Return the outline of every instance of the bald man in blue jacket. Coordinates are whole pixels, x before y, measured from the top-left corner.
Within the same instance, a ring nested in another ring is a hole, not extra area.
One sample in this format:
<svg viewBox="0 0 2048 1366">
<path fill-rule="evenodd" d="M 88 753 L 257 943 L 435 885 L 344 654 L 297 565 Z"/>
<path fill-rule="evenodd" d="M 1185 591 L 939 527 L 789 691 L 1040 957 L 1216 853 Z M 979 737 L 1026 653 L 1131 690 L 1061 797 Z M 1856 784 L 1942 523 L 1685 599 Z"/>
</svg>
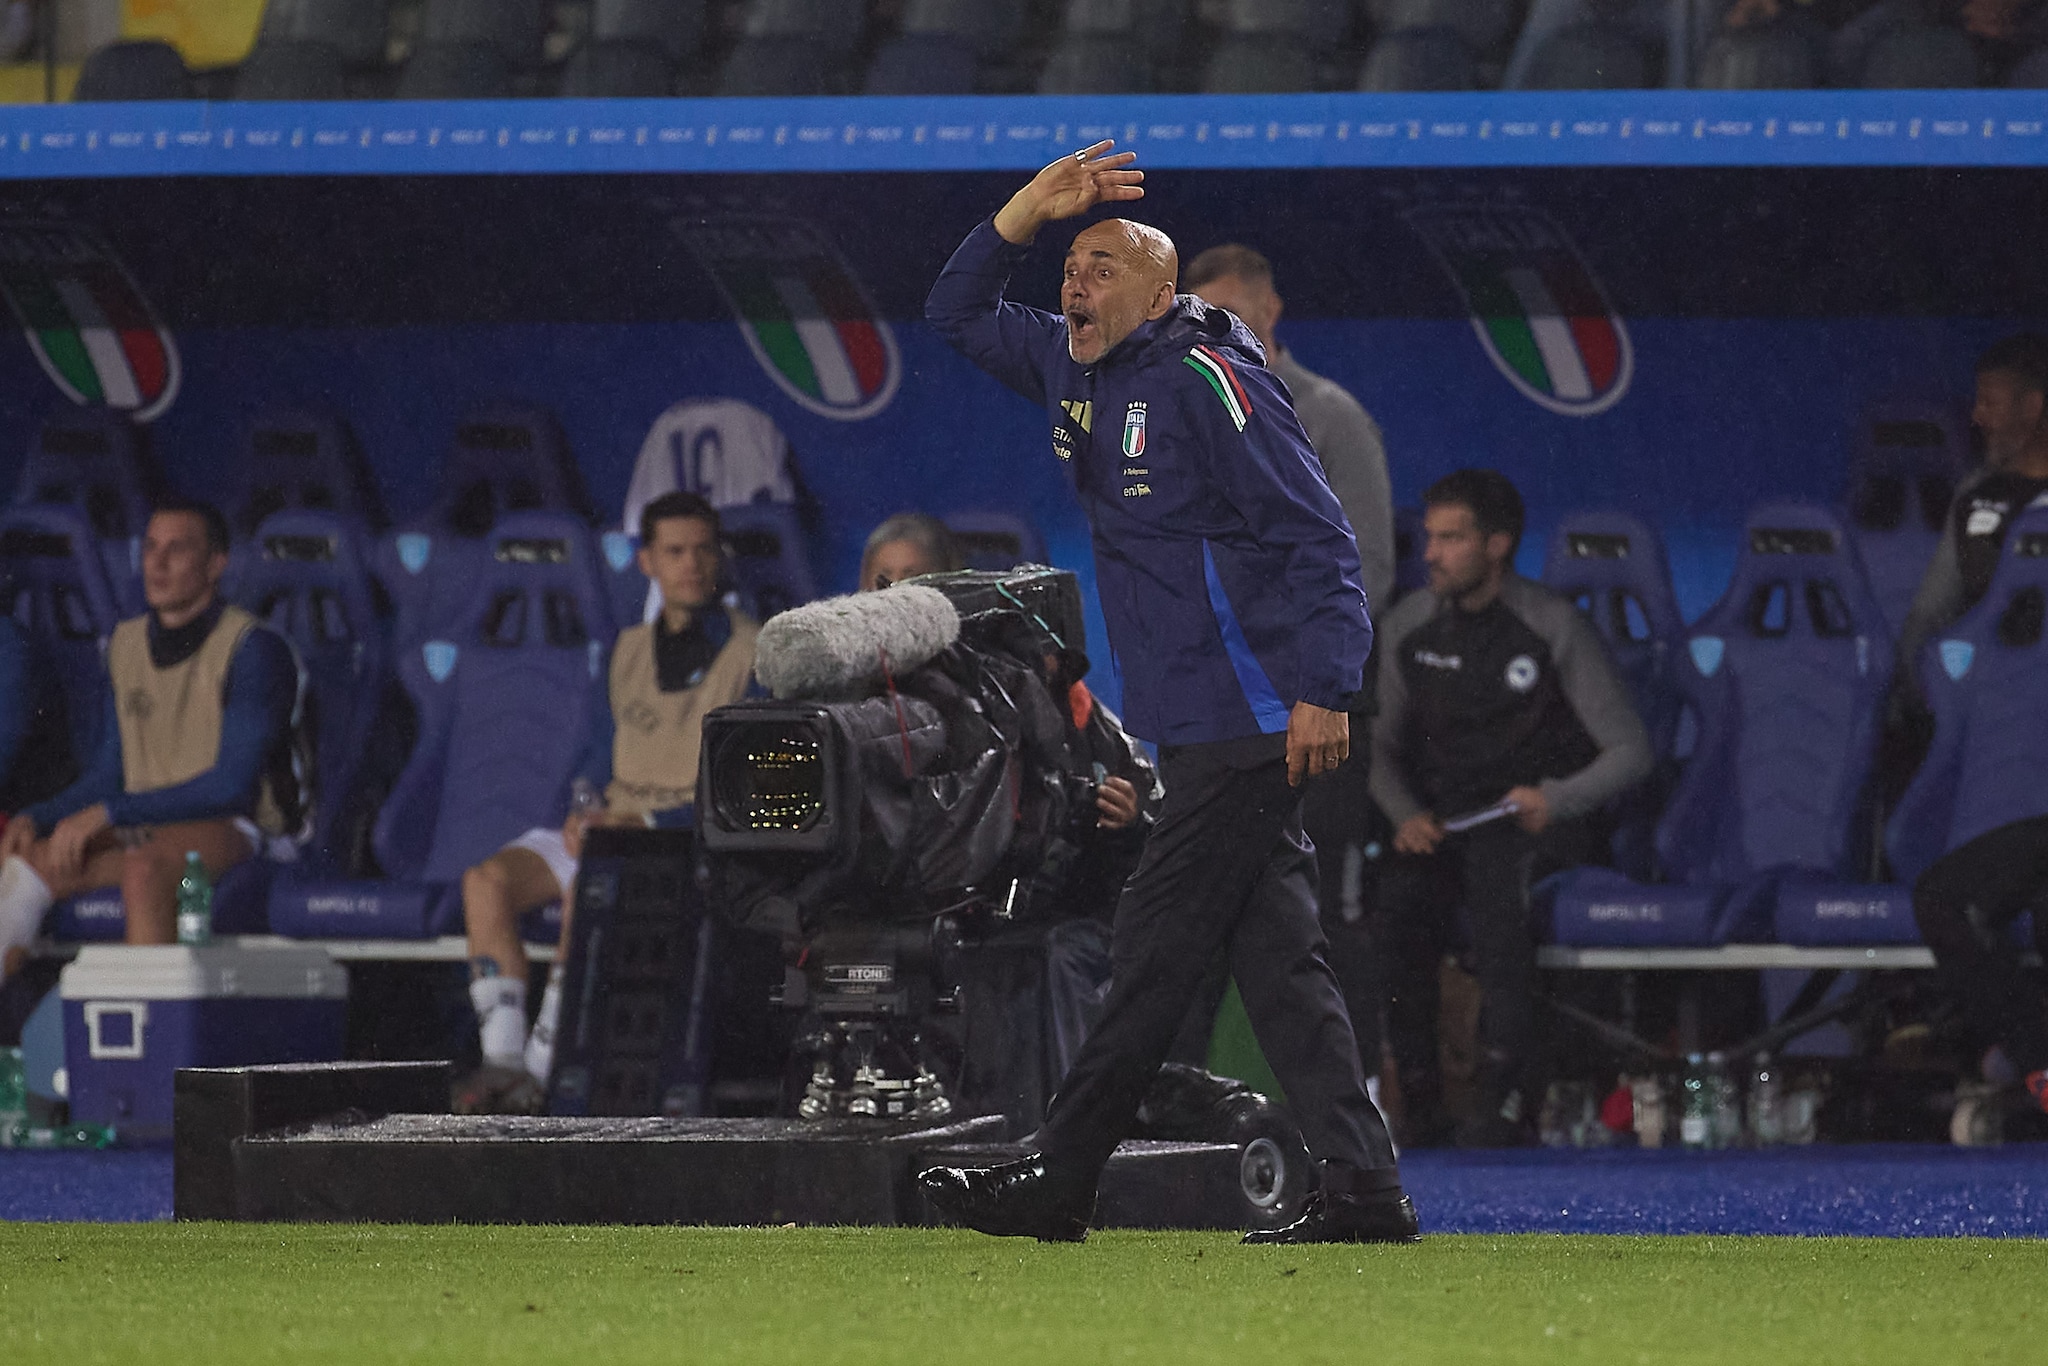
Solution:
<svg viewBox="0 0 2048 1366">
<path fill-rule="evenodd" d="M 1166 802 L 1115 914 L 1109 999 L 1024 1159 L 988 1168 L 931 1168 L 919 1180 L 940 1210 L 980 1231 L 1073 1242 L 1085 1236 L 1101 1169 L 1127 1131 L 1214 954 L 1225 946 L 1251 1021 L 1321 1166 L 1321 1184 L 1297 1222 L 1247 1242 L 1413 1241 L 1418 1231 L 1383 1120 L 1366 1093 L 1354 1037 L 1317 923 L 1313 851 L 1300 827 L 1300 781 L 1335 768 L 1349 755 L 1348 715 L 1373 639 L 1352 531 L 1255 336 L 1232 314 L 1176 292 L 1177 254 L 1164 232 L 1119 218 L 1084 227 L 1066 255 L 1059 316 L 1006 301 L 1007 279 L 1045 224 L 1141 197 L 1143 174 L 1105 141 L 1048 166 L 957 248 L 929 297 L 926 317 L 963 355 L 1046 410 L 1053 454 L 1067 469 L 1091 524 L 1099 594 L 1123 681 L 1127 728 L 1159 745 Z"/>
</svg>

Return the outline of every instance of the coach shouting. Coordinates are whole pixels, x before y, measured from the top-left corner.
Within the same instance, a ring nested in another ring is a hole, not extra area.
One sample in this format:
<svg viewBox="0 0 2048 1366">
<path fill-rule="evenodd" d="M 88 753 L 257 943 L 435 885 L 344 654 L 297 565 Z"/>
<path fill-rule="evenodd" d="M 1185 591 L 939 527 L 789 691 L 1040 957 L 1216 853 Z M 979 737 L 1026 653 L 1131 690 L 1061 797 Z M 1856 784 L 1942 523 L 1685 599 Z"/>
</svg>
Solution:
<svg viewBox="0 0 2048 1366">
<path fill-rule="evenodd" d="M 928 299 L 928 320 L 976 364 L 1047 410 L 1054 454 L 1069 470 L 1092 527 L 1100 597 L 1123 676 L 1129 729 L 1160 746 L 1166 802 L 1114 916 L 1112 986 L 1101 1017 L 1057 1092 L 1030 1156 L 990 1168 L 932 1168 L 919 1179 L 940 1210 L 983 1232 L 1075 1241 L 1085 1236 L 1100 1171 L 1130 1126 L 1212 956 L 1224 945 L 1251 1021 L 1323 1170 L 1320 1187 L 1297 1222 L 1247 1242 L 1412 1241 L 1418 1233 L 1383 1119 L 1367 1096 L 1351 1025 L 1325 955 L 1315 904 L 1313 852 L 1301 830 L 1299 782 L 1334 768 L 1349 754 L 1348 715 L 1373 639 L 1351 529 L 1255 336 L 1233 315 L 1175 291 L 1178 261 L 1172 240 L 1153 227 L 1114 218 L 1085 227 L 1066 254 L 1059 317 L 1005 301 L 1006 280 L 1044 224 L 1143 196 L 1142 173 L 1105 141 L 1048 166 L 956 250 Z"/>
</svg>

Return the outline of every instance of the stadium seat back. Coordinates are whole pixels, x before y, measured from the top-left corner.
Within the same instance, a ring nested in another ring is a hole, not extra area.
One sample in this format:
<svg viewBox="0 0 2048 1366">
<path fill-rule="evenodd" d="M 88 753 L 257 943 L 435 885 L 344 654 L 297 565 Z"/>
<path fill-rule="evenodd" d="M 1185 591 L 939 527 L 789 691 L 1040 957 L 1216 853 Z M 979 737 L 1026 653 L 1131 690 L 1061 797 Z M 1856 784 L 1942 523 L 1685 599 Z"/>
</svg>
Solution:
<svg viewBox="0 0 2048 1366">
<path fill-rule="evenodd" d="M 541 63 L 545 21 L 543 0 L 426 0 L 419 19 L 420 45 L 479 45 L 495 49 L 514 67 L 535 67 Z"/>
<path fill-rule="evenodd" d="M 263 39 L 254 47 L 239 68 L 235 76 L 234 99 L 242 101 L 334 100 L 347 98 L 347 62 L 340 50 L 325 42 Z"/>
<path fill-rule="evenodd" d="M 1671 756 L 1680 713 L 1676 656 L 1683 648 L 1686 627 L 1677 605 L 1667 556 L 1660 536 L 1652 526 L 1627 513 L 1603 510 L 1574 513 L 1562 519 L 1548 542 L 1541 581 L 1576 602 L 1597 628 L 1628 688 L 1660 759 Z"/>
<path fill-rule="evenodd" d="M 944 37 L 966 43 L 975 56 L 994 59 L 1003 57 L 1023 39 L 1027 7 L 1021 0 L 909 0 L 904 9 L 901 31 L 905 36 Z"/>
<path fill-rule="evenodd" d="M 239 531 L 250 532 L 278 511 L 296 510 L 342 514 L 375 529 L 384 522 L 382 498 L 349 425 L 335 416 L 299 410 L 278 410 L 258 415 L 247 432 L 240 492 L 233 515 Z"/>
<path fill-rule="evenodd" d="M 706 33 L 706 0 L 594 0 L 590 36 L 597 41 L 626 41 L 659 46 L 673 63 L 689 60 L 701 51 Z"/>
<path fill-rule="evenodd" d="M 1067 34 L 1051 54 L 1039 76 L 1037 91 L 1043 94 L 1147 93 L 1153 89 L 1153 74 L 1141 47 L 1120 37 L 1098 34 Z"/>
<path fill-rule="evenodd" d="M 1890 629 L 1897 635 L 1940 537 L 1954 491 L 1966 468 L 1968 441 L 1966 430 L 1953 412 L 1943 405 L 1894 402 L 1875 407 L 1867 414 L 1850 465 L 1847 503 L 1859 550 Z"/>
<path fill-rule="evenodd" d="M 330 49 L 348 66 L 363 67 L 380 64 L 385 58 L 389 34 L 389 0 L 270 0 L 265 8 L 254 57 L 268 48 L 320 43 Z M 237 85 L 237 98 L 250 98 Z M 294 98 L 298 96 L 268 95 L 260 98 Z M 246 63 L 242 75 L 246 79 L 248 72 Z"/>
<path fill-rule="evenodd" d="M 1389 34 L 1374 44 L 1363 66 L 1357 88 L 1362 92 L 1389 93 L 1408 91 L 1446 91 L 1475 89 L 1479 81 L 1471 50 L 1457 32 L 1447 28 L 1405 30 Z"/>
<path fill-rule="evenodd" d="M 727 576 L 741 596 L 743 607 L 762 622 L 783 610 L 815 599 L 818 593 L 806 550 L 806 540 L 796 507 L 788 504 L 759 502 L 719 510 L 728 553 Z"/>
<path fill-rule="evenodd" d="M 559 93 L 566 98 L 631 98 L 666 97 L 674 94 L 674 61 L 665 48 L 653 43 L 637 40 L 593 40 L 579 49 L 564 67 Z"/>
<path fill-rule="evenodd" d="M 1267 35 L 1284 36 L 1319 45 L 1336 44 L 1347 35 L 1352 23 L 1350 0 L 1228 0 L 1222 27 L 1228 35 Z"/>
<path fill-rule="evenodd" d="M 956 95 L 976 93 L 979 79 L 979 63 L 970 40 L 947 34 L 907 34 L 884 43 L 869 66 L 863 90 L 870 95 Z"/>
<path fill-rule="evenodd" d="M 857 47 L 864 33 L 867 6 L 839 0 L 749 0 L 742 19 L 743 32 L 747 38 L 801 39 L 816 43 L 837 58 L 843 58 Z"/>
<path fill-rule="evenodd" d="M 360 521 L 334 512 L 287 510 L 271 515 L 236 551 L 227 586 L 227 596 L 273 627 L 291 643 L 305 674 L 306 728 L 313 745 L 317 802 L 313 833 L 315 855 L 332 865 L 346 860 L 340 824 L 353 809 L 357 775 L 378 718 L 389 668 L 384 626 L 366 561 L 370 533 Z"/>
<path fill-rule="evenodd" d="M 1760 506 L 1747 519 L 1744 543 L 1728 593 L 1692 630 L 1679 674 L 1701 724 L 1697 745 L 1658 831 L 1658 851 L 1669 874 L 1692 883 L 1733 883 L 1769 872 L 1794 869 L 1834 878 L 1859 874 L 1857 838 L 1877 726 L 1890 674 L 1893 645 L 1840 514 L 1818 505 L 1783 503 Z"/>
<path fill-rule="evenodd" d="M 1150 67 L 1176 59 L 1189 28 L 1187 0 L 1069 0 L 1064 17 L 1064 31 L 1071 36 L 1118 37 L 1140 50 Z"/>
<path fill-rule="evenodd" d="M 1866 56 L 1859 85 L 1872 89 L 1967 88 L 1979 84 L 1977 53 L 1969 37 L 1957 29 L 1934 25 L 1912 24 L 1895 28 L 1874 40 Z"/>
<path fill-rule="evenodd" d="M 945 520 L 966 568 L 981 570 L 1007 570 L 1021 563 L 1047 564 L 1047 554 L 1043 537 L 1030 522 L 1014 514 L 997 511 L 969 511 L 950 514 Z"/>
<path fill-rule="evenodd" d="M 1212 53 L 1203 79 L 1204 92 L 1215 94 L 1252 93 L 1293 93 L 1313 91 L 1317 84 L 1317 49 L 1306 41 L 1289 35 L 1225 34 Z"/>
<path fill-rule="evenodd" d="M 1764 24 L 1724 32 L 1716 36 L 1700 56 L 1694 84 L 1697 88 L 1726 90 L 1795 89 L 1810 88 L 1819 84 L 1819 62 L 1813 45 L 1805 34 L 1785 24 Z"/>
<path fill-rule="evenodd" d="M 1387 35 L 1426 30 L 1445 30 L 1456 35 L 1472 52 L 1484 53 L 1502 45 L 1518 27 L 1523 7 L 1517 0 L 1364 0 L 1363 7 L 1379 34 Z"/>
<path fill-rule="evenodd" d="M 1536 53 L 1523 83 L 1524 88 L 1541 90 L 1602 89 L 1641 89 L 1656 84 L 1653 55 L 1643 41 L 1619 25 L 1596 21 L 1570 26 L 1552 35 Z"/>
<path fill-rule="evenodd" d="M 511 66 L 502 50 L 488 43 L 423 42 L 415 48 L 398 80 L 397 99 L 485 99 L 509 97 L 513 90 Z"/>
<path fill-rule="evenodd" d="M 727 58 L 720 75 L 720 95 L 735 97 L 814 96 L 830 93 L 832 75 L 842 56 L 827 45 L 807 37 L 742 38 Z"/>
<path fill-rule="evenodd" d="M 113 413 L 89 409 L 53 417 L 42 425 L 28 448 L 16 494 L 16 504 L 57 504 L 77 509 L 97 537 L 109 541 L 139 538 L 147 524 L 157 484 L 143 453 L 140 435 L 131 423 Z"/>
<path fill-rule="evenodd" d="M 2044 615 L 2048 615 L 2048 508 L 2034 507 L 2015 520 L 2002 561 L 1984 598 L 1938 639 L 1917 664 L 1924 691 L 1936 716 L 1936 735 L 1929 754 L 1889 821 L 1887 847 L 1895 873 L 1910 880 L 1941 854 L 2004 824 L 2048 814 L 2048 643 L 2044 643 Z"/>
<path fill-rule="evenodd" d="M 568 783 L 588 744 L 592 690 L 605 688 L 605 654 L 612 638 L 611 611 L 595 566 L 587 527 L 560 515 L 529 514 L 510 518 L 491 538 L 492 555 L 474 578 L 468 606 L 444 635 L 401 650 L 398 675 L 419 711 L 419 743 L 377 820 L 374 847 L 387 874 L 445 884 L 525 830 L 561 821 Z"/>
<path fill-rule="evenodd" d="M 507 405 L 474 412 L 458 426 L 442 475 L 439 496 L 432 516 L 459 534 L 478 535 L 511 512 L 543 510 L 573 513 L 588 520 L 592 509 L 560 423 L 547 409 Z"/>
<path fill-rule="evenodd" d="M 64 698 L 74 755 L 88 756 L 97 749 L 106 681 L 103 659 L 106 642 L 122 614 L 107 578 L 98 542 L 82 516 L 70 507 L 52 506 L 19 507 L 0 512 L 0 607 L 33 643 L 56 674 Z"/>
<path fill-rule="evenodd" d="M 191 75 L 176 47 L 156 39 L 113 42 L 96 50 L 85 60 L 71 97 L 78 102 L 184 100 L 196 97 Z"/>
</svg>

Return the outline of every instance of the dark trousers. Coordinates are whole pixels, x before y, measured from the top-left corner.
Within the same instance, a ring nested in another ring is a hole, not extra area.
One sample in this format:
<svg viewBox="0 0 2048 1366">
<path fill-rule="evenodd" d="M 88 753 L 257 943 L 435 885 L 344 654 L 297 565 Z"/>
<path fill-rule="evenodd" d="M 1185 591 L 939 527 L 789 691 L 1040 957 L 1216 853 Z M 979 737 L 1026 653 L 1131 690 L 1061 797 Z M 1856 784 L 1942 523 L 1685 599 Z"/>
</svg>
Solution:
<svg viewBox="0 0 2048 1366">
<path fill-rule="evenodd" d="M 1316 910 L 1313 855 L 1301 830 L 1299 796 L 1269 746 L 1230 742 L 1162 750 L 1165 803 L 1136 870 L 1120 898 L 1112 932 L 1112 986 L 1099 1017 L 1054 1099 L 1037 1141 L 1049 1165 L 1091 1183 L 1130 1127 L 1217 950 L 1224 947 L 1259 1044 L 1286 1092 L 1312 1154 L 1335 1167 L 1392 1174 L 1396 1164 L 1385 1123 L 1368 1097 L 1341 991 L 1326 961 Z"/>
<path fill-rule="evenodd" d="M 2015 822 L 1989 831 L 1943 856 L 1920 876 L 1914 887 L 1914 910 L 1922 936 L 1936 957 L 1938 981 L 1976 1029 L 2000 1045 L 2023 1075 L 2048 1066 L 2048 1001 L 2038 977 L 2022 967 L 2009 935 L 2012 920 L 2021 912 L 2032 909 L 2035 945 L 2048 960 L 2048 815 Z"/>
<path fill-rule="evenodd" d="M 1521 1089 L 1527 1112 L 1533 1112 L 1532 1088 L 1540 1081 L 1543 1061 L 1535 1009 L 1535 942 L 1530 921 L 1529 888 L 1543 874 L 1580 862 L 1601 862 L 1601 834 L 1584 821 L 1562 822 L 1532 837 L 1509 818 L 1445 839 L 1433 855 L 1394 855 L 1381 879 L 1374 937 L 1385 956 L 1387 1036 L 1398 1069 L 1402 1094 L 1414 1114 L 1441 1104 L 1442 1080 L 1438 1049 L 1439 971 L 1442 958 L 1467 942 L 1482 997 L 1480 1031 L 1485 1084 L 1500 1094 Z"/>
</svg>

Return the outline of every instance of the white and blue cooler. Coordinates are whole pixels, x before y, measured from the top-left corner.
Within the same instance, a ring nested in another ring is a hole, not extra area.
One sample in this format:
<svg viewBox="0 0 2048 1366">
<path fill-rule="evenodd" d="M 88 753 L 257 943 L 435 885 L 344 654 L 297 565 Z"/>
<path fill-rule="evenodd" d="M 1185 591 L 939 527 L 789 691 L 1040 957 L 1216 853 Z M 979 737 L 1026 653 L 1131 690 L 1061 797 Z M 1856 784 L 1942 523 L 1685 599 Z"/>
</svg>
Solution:
<svg viewBox="0 0 2048 1366">
<path fill-rule="evenodd" d="M 61 974 L 67 1092 L 73 1121 L 111 1126 L 124 1141 L 164 1140 L 172 1134 L 173 1075 L 177 1068 L 339 1060 L 343 1054 L 347 1001 L 347 974 L 322 947 L 307 945 L 250 947 L 222 943 L 203 946 L 87 945 Z"/>
</svg>

